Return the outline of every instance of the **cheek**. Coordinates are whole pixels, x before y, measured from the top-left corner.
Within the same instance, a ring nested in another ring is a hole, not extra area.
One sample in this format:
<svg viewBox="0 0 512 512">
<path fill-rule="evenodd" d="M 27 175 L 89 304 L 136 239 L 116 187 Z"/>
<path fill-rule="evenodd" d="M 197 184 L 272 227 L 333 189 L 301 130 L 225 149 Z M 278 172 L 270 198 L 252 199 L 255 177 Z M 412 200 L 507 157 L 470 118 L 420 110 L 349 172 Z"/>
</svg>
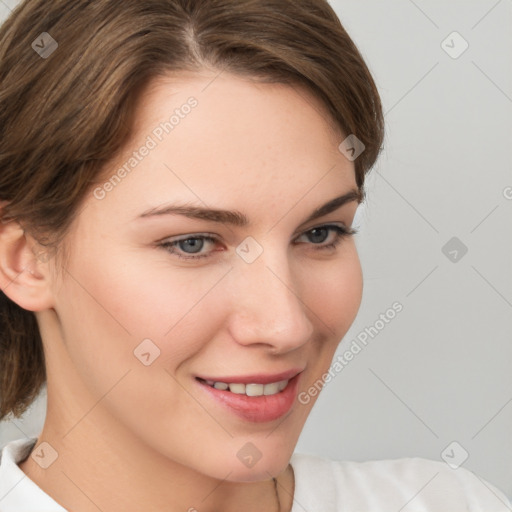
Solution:
<svg viewBox="0 0 512 512">
<path fill-rule="evenodd" d="M 306 305 L 322 320 L 322 325 L 329 329 L 327 336 L 335 339 L 337 344 L 348 330 L 355 319 L 361 303 L 363 286 L 362 271 L 356 248 L 354 242 L 349 242 L 343 248 L 338 259 L 326 262 L 324 266 L 320 266 L 312 273 L 307 273 L 302 282 L 304 296 Z"/>
<path fill-rule="evenodd" d="M 180 411 L 183 417 L 185 413 L 204 417 L 204 411 L 185 393 L 174 377 L 177 368 L 200 351 L 220 327 L 221 322 L 217 322 L 218 295 L 215 299 L 215 285 L 226 271 L 221 269 L 213 270 L 194 279 L 193 269 L 173 270 L 160 264 L 143 266 L 140 259 L 124 257 L 123 267 L 114 253 L 106 250 L 104 258 L 93 257 L 90 250 L 87 259 L 74 261 L 69 270 L 70 275 L 60 290 L 56 308 L 60 319 L 65 349 L 84 386 L 81 405 L 85 408 L 100 403 L 117 419 L 142 434 L 145 428 L 154 429 L 155 440 L 162 435 L 161 427 L 171 432 L 176 419 L 172 412 Z M 160 418 L 162 425 L 145 427 L 141 424 L 141 418 Z M 149 353 L 150 364 L 144 365 L 144 354 Z M 145 351 L 137 350 L 142 345 Z"/>
<path fill-rule="evenodd" d="M 110 376 L 114 368 L 128 368 L 142 364 L 133 353 L 143 341 L 150 339 L 152 343 L 145 342 L 151 353 L 151 358 L 158 354 L 154 364 L 164 366 L 170 370 L 200 349 L 215 321 L 214 289 L 226 269 L 171 268 L 163 258 L 146 265 L 137 255 L 117 254 L 111 247 L 104 251 L 105 256 L 94 255 L 89 249 L 88 258 L 76 259 L 69 270 L 70 275 L 57 296 L 57 308 L 68 350 L 77 367 L 84 367 L 84 373 L 94 370 L 94 374 L 101 374 L 103 369 Z"/>
</svg>

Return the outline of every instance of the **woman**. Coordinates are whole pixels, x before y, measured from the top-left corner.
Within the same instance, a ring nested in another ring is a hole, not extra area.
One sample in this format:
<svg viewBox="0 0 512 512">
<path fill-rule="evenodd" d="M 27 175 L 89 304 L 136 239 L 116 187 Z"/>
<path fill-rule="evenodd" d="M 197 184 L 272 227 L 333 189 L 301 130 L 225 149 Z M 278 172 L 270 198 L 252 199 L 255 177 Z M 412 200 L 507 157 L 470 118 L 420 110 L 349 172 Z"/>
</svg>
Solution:
<svg viewBox="0 0 512 512">
<path fill-rule="evenodd" d="M 324 0 L 155 0 L 135 1 L 35 0 L 22 3 L 0 30 L 0 198 L 3 210 L 0 240 L 0 285 L 2 289 L 1 416 L 22 414 L 46 382 L 48 397 L 46 421 L 39 438 L 19 439 L 4 446 L 0 463 L 0 510 L 5 511 L 206 511 L 450 510 L 508 511 L 505 496 L 466 470 L 420 459 L 359 463 L 339 462 L 292 453 L 315 399 L 300 400 L 327 371 L 336 349 L 358 312 L 362 291 L 361 270 L 351 227 L 358 206 L 364 199 L 364 177 L 376 161 L 383 139 L 383 117 L 378 92 L 364 61 L 329 5 Z"/>
</svg>

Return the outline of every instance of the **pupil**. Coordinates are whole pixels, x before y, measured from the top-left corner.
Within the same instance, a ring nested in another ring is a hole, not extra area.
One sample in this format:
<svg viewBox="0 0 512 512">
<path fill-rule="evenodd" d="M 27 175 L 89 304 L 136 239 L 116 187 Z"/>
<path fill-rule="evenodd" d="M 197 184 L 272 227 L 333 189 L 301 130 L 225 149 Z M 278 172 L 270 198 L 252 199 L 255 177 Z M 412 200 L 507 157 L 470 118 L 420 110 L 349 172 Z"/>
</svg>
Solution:
<svg viewBox="0 0 512 512">
<path fill-rule="evenodd" d="M 314 238 L 319 235 L 317 234 L 319 233 L 323 233 L 321 234 L 326 235 L 327 231 L 327 229 L 325 228 L 316 228 L 311 231 L 311 235 L 312 241 L 321 243 L 321 242 L 325 241 L 325 236 L 320 236 L 320 239 Z"/>
<path fill-rule="evenodd" d="M 180 247 L 184 252 L 188 252 L 186 249 L 188 243 L 188 248 L 197 249 L 190 252 L 192 253 L 199 252 L 202 248 L 202 246 L 203 240 L 198 238 L 190 238 L 192 239 L 188 239 L 180 241 L 179 243 L 184 245 Z"/>
</svg>

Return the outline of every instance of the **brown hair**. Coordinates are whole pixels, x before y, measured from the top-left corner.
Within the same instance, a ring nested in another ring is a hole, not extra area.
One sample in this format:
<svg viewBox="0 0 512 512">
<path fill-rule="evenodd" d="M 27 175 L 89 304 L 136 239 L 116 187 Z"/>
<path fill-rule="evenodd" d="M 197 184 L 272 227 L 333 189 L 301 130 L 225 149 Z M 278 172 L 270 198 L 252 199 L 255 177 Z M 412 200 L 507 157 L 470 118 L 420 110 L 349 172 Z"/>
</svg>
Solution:
<svg viewBox="0 0 512 512">
<path fill-rule="evenodd" d="M 384 138 L 384 122 L 379 94 L 363 58 L 326 0 L 95 0 L 26 0 L 19 5 L 0 28 L 0 201 L 7 201 L 0 215 L 3 222 L 13 219 L 27 230 L 48 250 L 58 249 L 58 257 L 64 248 L 64 238 L 82 203 L 103 169 L 128 140 L 138 99 L 151 79 L 173 72 L 207 69 L 223 70 L 269 82 L 305 85 L 328 109 L 336 126 L 345 134 L 353 134 L 366 146 L 364 151 L 355 161 L 356 181 L 362 195 L 365 176 L 377 159 Z M 46 380 L 43 346 L 35 314 L 20 307 L 0 291 L 0 420 L 10 413 L 20 417 L 37 396 Z M 37 49 L 49 48 L 48 38 L 47 33 L 59 44 L 54 53 L 39 55 Z"/>
</svg>

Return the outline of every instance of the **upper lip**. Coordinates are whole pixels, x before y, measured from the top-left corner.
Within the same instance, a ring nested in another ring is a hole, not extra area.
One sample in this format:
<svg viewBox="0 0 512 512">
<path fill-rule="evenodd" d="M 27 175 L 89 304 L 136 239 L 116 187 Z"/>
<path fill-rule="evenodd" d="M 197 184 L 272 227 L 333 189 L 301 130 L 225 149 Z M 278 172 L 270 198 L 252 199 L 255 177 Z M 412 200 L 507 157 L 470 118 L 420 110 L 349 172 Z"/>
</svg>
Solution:
<svg viewBox="0 0 512 512">
<path fill-rule="evenodd" d="M 217 382 L 231 383 L 256 384 L 264 384 L 273 383 L 285 380 L 289 380 L 302 372 L 304 368 L 297 368 L 273 374 L 253 374 L 240 376 L 223 376 L 219 377 L 203 376 L 197 376 L 202 379 Z"/>
</svg>

